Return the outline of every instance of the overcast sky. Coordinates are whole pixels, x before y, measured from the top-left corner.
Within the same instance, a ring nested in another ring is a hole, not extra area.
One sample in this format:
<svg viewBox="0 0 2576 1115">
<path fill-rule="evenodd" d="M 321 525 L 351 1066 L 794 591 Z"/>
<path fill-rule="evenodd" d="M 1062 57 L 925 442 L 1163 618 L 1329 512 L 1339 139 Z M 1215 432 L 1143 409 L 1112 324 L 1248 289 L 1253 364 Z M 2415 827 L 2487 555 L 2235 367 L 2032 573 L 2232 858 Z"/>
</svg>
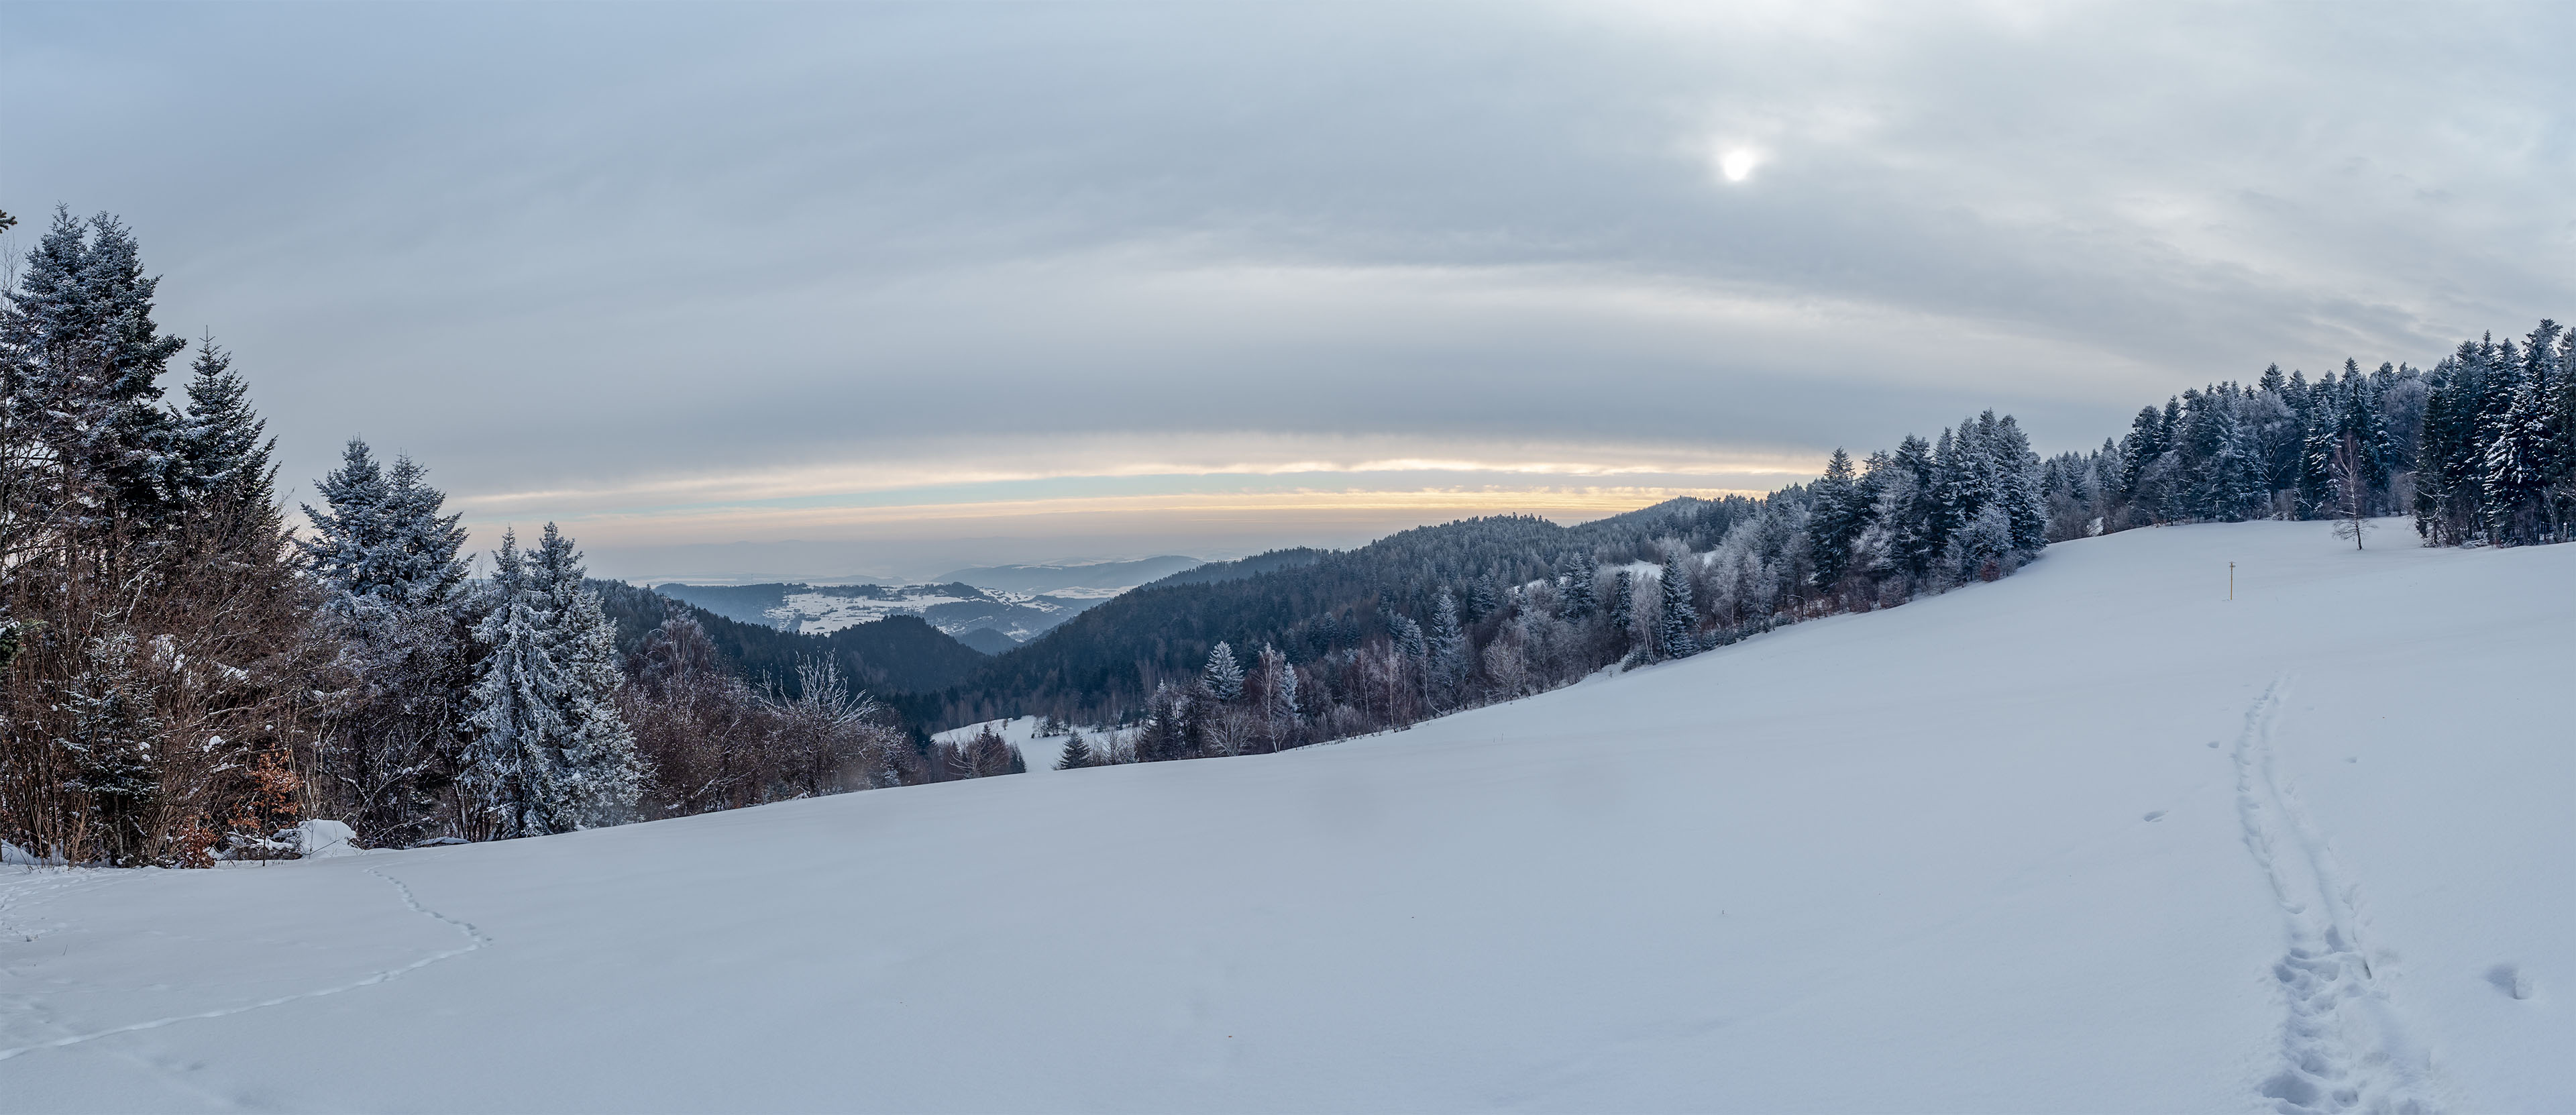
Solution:
<svg viewBox="0 0 2576 1115">
<path fill-rule="evenodd" d="M 0 206 L 37 224 L 55 203 L 122 214 L 162 276 L 163 326 L 234 348 L 302 496 L 353 433 L 425 463 L 489 546 L 502 526 L 563 522 L 606 576 L 920 576 L 956 564 L 1351 544 L 1398 527 L 1505 509 L 1584 519 L 1688 491 L 1765 490 L 1809 477 L 1835 445 L 1876 448 L 1989 406 L 2018 414 L 2044 452 L 2098 444 L 2145 401 L 2263 368 L 2432 360 L 2462 337 L 2576 312 L 2576 5 L 1840 4 L 1770 4 L 10 5 L 0 19 Z"/>
</svg>

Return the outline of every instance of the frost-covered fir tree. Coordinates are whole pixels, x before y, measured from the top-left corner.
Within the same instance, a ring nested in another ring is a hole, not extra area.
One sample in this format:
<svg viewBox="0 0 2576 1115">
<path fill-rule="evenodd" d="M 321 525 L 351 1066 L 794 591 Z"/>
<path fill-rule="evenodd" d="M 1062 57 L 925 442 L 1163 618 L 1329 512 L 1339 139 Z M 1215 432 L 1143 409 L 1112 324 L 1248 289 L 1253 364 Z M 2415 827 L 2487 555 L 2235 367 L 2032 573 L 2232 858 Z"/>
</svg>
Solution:
<svg viewBox="0 0 2576 1115">
<path fill-rule="evenodd" d="M 2481 402 L 2486 394 L 2487 361 L 2476 342 L 2463 342 L 2454 354 L 2440 362 L 2433 371 L 2417 445 L 2414 500 L 2418 531 L 2432 545 L 2458 545 L 2482 533 L 2485 508 L 2481 483 L 2485 466 L 2481 426 Z"/>
<path fill-rule="evenodd" d="M 1667 559 L 1660 578 L 1660 607 L 1656 625 L 1656 655 L 1664 659 L 1686 658 L 1697 653 L 1700 648 L 1697 636 L 1697 615 L 1693 601 L 1689 576 L 1680 558 Z"/>
<path fill-rule="evenodd" d="M 2016 549 L 2011 518 L 2001 505 L 1991 505 L 1982 509 L 1954 536 L 1950 545 L 1950 562 L 1958 579 L 1994 580 L 2011 571 L 2015 564 Z"/>
<path fill-rule="evenodd" d="M 469 780 L 479 789 L 500 837 L 539 835 L 613 824 L 632 819 L 642 775 L 631 732 L 613 703 L 622 678 L 616 663 L 613 628 L 594 593 L 583 587 L 580 555 L 550 522 L 536 551 L 523 553 L 510 533 L 497 553 L 486 612 L 474 635 L 490 649 L 473 690 L 475 739 Z"/>
<path fill-rule="evenodd" d="M 420 467 L 400 457 L 388 475 L 362 439 L 346 445 L 341 466 L 315 484 L 324 506 L 304 508 L 316 530 L 296 541 L 304 563 L 324 592 L 322 620 L 337 650 L 318 683 L 317 757 L 328 784 L 346 788 L 339 815 L 370 840 L 396 844 L 435 834 L 457 835 L 453 810 L 439 805 L 460 769 L 474 704 L 474 611 L 462 594 L 467 568 L 459 553 L 465 536 L 456 515 L 441 513 L 444 494 L 426 484 Z"/>
<path fill-rule="evenodd" d="M 1265 644 L 1258 658 L 1262 699 L 1261 713 L 1272 749 L 1288 746 L 1297 729 L 1297 723 L 1301 710 L 1299 703 L 1299 684 L 1296 670 L 1275 646 Z"/>
<path fill-rule="evenodd" d="M 1159 762 L 1190 758 L 1195 754 L 1189 697 L 1167 682 L 1160 683 L 1147 700 L 1146 719 L 1140 727 L 1135 743 L 1135 757 L 1138 762 Z"/>
<path fill-rule="evenodd" d="M 1231 701 L 1241 695 L 1244 687 L 1245 676 L 1228 643 L 1221 641 L 1213 647 L 1202 673 L 1202 685 L 1213 698 L 1221 702 Z"/>
<path fill-rule="evenodd" d="M 2376 393 L 2355 362 L 2349 359 L 2340 379 L 2330 374 L 2318 384 L 2319 401 L 2314 408 L 2306 442 L 2308 463 L 2302 489 L 2309 509 L 2338 517 L 2348 508 L 2349 480 L 2362 484 L 2361 514 L 2367 515 L 2376 494 L 2385 490 L 2391 472 L 2392 440 L 2378 407 Z"/>
<path fill-rule="evenodd" d="M 2525 544 L 2549 540 L 2555 529 L 2549 490 L 2560 470 L 2557 456 L 2561 434 L 2553 405 L 2561 393 L 2552 382 L 2559 329 L 2554 321 L 2544 321 L 2527 339 L 2521 362 L 2498 375 L 2510 385 L 2480 431 L 2484 445 L 2481 494 L 2492 539 L 2501 544 Z"/>
<path fill-rule="evenodd" d="M 186 344 L 180 337 L 160 335 L 152 317 L 158 280 L 144 274 L 136 241 L 119 221 L 103 213 L 83 222 L 58 206 L 54 222 L 26 257 L 0 316 L 0 349 L 11 355 L 7 422 L 15 439 L 42 447 L 46 491 L 6 494 L 97 521 L 154 517 L 163 510 L 171 455 L 172 414 L 162 404 L 158 378 Z"/>
<path fill-rule="evenodd" d="M 1427 658 L 1431 652 L 1421 625 L 1409 617 L 1396 613 L 1389 613 L 1385 616 L 1391 639 L 1397 649 L 1406 657 L 1418 662 Z"/>
<path fill-rule="evenodd" d="M 1634 576 L 1630 570 L 1620 569 L 1614 575 L 1607 603 L 1606 629 L 1616 645 L 1624 650 L 1628 633 L 1633 624 Z"/>
<path fill-rule="evenodd" d="M 1597 575 L 1597 561 L 1587 549 L 1575 553 L 1568 563 L 1562 596 L 1563 617 L 1571 622 L 1589 617 L 1598 607 L 1596 583 Z"/>
<path fill-rule="evenodd" d="M 397 602 L 408 607 L 436 606 L 454 599 L 464 585 L 467 567 L 460 555 L 467 533 L 460 525 L 461 513 L 443 514 L 444 493 L 426 483 L 426 471 L 407 456 L 398 456 L 388 474 L 384 519 L 397 560 L 390 564 L 399 590 L 389 595 Z"/>
<path fill-rule="evenodd" d="M 1428 632 L 1428 656 L 1426 679 L 1435 706 L 1444 707 L 1457 701 L 1472 669 L 1471 650 L 1459 617 L 1456 598 L 1444 587 L 1438 595 L 1433 611 L 1432 624 Z"/>
<path fill-rule="evenodd" d="M 2240 416 L 2238 398 L 2232 391 L 2222 395 L 2213 410 L 2210 453 L 2205 470 L 2205 516 L 2220 521 L 2239 521 L 2260 516 L 2269 502 L 2269 486 L 2264 473 L 2264 454 L 2255 432 Z"/>
<path fill-rule="evenodd" d="M 1936 482 L 1934 445 L 1920 437 L 1909 433 L 1887 459 L 1886 468 L 1874 471 L 1881 475 L 1879 504 L 1873 516 L 1884 532 L 1879 560 L 1917 582 L 1930 576 L 1947 534 L 1942 525 L 1941 499 Z"/>
<path fill-rule="evenodd" d="M 187 402 L 173 433 L 169 483 L 175 497 L 188 506 L 268 498 L 272 487 L 275 440 L 265 435 L 265 423 L 249 405 L 246 383 L 232 370 L 230 354 L 215 346 L 210 338 L 202 342 L 186 386 Z"/>
<path fill-rule="evenodd" d="M 353 438 L 345 448 L 342 466 L 316 483 L 325 508 L 303 508 L 315 525 L 315 537 L 297 540 L 311 570 L 333 595 L 327 606 L 344 612 L 363 607 L 416 608 L 444 604 L 455 597 L 467 573 L 459 554 L 465 537 L 457 514 L 440 515 L 445 495 L 424 482 L 424 471 L 407 457 L 397 458 L 390 476 L 378 465 L 365 441 Z"/>
<path fill-rule="evenodd" d="M 160 789 L 152 743 L 162 732 L 150 681 L 141 665 L 136 639 L 124 633 L 91 640 L 85 650 L 90 668 L 74 679 L 61 700 L 68 719 L 66 734 L 56 742 L 74 763 L 67 789 L 88 796 L 111 866 L 132 864 L 145 845 L 147 816 Z"/>
<path fill-rule="evenodd" d="M 2034 556 L 2047 546 L 2048 510 L 2041 477 L 2041 462 L 2013 415 L 2005 415 L 1995 421 L 1987 436 L 1989 456 L 1997 470 L 1993 500 L 2005 511 L 2014 549 Z"/>
<path fill-rule="evenodd" d="M 1824 474 L 1810 488 L 1811 510 L 1807 528 L 1811 539 L 1811 577 L 1816 586 L 1829 589 L 1850 573 L 1854 547 L 1870 521 L 1871 501 L 1858 482 L 1850 455 L 1839 447 L 1833 452 Z"/>
</svg>

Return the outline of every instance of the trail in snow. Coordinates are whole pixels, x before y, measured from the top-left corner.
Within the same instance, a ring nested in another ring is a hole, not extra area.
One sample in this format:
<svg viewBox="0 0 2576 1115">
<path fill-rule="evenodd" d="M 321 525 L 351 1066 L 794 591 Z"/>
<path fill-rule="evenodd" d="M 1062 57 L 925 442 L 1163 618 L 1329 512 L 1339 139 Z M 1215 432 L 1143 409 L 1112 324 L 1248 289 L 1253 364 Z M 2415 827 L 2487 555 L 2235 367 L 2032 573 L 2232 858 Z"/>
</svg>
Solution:
<svg viewBox="0 0 2576 1115">
<path fill-rule="evenodd" d="M 2250 708 L 2234 749 L 2238 808 L 2246 846 L 2265 873 L 2286 917 L 2287 951 L 2272 968 L 2286 1001 L 2282 1069 L 2261 1082 L 2260 1093 L 2284 1115 L 2323 1115 L 2356 1112 L 2371 1115 L 2430 1115 L 2433 1109 L 2427 1054 L 2410 1041 L 2384 981 L 2385 954 L 2378 969 L 2363 945 L 2358 886 L 2344 883 L 2331 848 L 2277 772 L 2273 735 L 2285 684 L 2276 680 Z"/>
<path fill-rule="evenodd" d="M 492 940 L 469 923 L 449 917 L 423 906 L 403 882 L 371 867 L 366 871 L 393 886 L 406 906 L 417 913 L 457 929 L 468 941 L 463 947 L 437 952 L 399 967 L 379 971 L 360 979 L 316 990 L 275 997 L 241 1005 L 138 1022 L 0 1050 L 0 1062 L 32 1052 L 77 1045 L 116 1035 L 159 1028 L 187 1021 L 222 1018 L 304 1000 L 325 997 L 380 984 L 440 962 L 485 948 Z"/>
</svg>

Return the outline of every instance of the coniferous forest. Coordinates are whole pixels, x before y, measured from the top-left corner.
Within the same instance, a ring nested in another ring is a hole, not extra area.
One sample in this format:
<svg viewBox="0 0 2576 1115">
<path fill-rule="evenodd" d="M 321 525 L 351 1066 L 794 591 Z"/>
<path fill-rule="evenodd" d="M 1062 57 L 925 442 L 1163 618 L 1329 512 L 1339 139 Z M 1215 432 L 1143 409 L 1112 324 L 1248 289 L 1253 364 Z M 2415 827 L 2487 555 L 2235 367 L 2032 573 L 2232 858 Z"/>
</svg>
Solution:
<svg viewBox="0 0 2576 1115">
<path fill-rule="evenodd" d="M 0 332 L 0 841 L 52 861 L 179 866 L 294 854 L 298 820 L 343 820 L 370 847 L 538 835 L 862 789 L 1019 772 L 1025 762 L 996 736 L 936 744 L 925 732 L 1009 714 L 1118 730 L 1066 749 L 1067 765 L 1249 754 L 1344 738 L 1557 687 L 1607 667 L 1680 659 L 1806 618 L 1884 608 L 2012 573 L 2056 542 L 2163 524 L 2268 518 L 2326 520 L 2358 547 L 2377 516 L 2409 515 L 2422 545 L 2538 545 L 2576 537 L 2576 338 L 2547 320 L 2520 338 L 2465 341 L 2428 371 L 2392 364 L 2216 383 L 2140 409 L 2128 431 L 2091 451 L 2041 458 L 2013 417 L 1987 412 L 1857 459 L 1837 449 L 1820 479 L 1757 498 L 1683 499 L 1573 527 L 1508 515 L 1409 530 L 1350 551 L 1284 550 L 1180 573 L 1088 611 L 1028 645 L 987 660 L 911 618 L 819 636 L 783 635 L 588 576 L 577 543 L 549 524 L 534 538 L 503 535 L 478 580 L 464 530 L 423 465 L 352 440 L 295 527 L 278 497 L 274 444 L 225 348 L 164 334 L 136 236 L 113 217 L 58 212 L 8 274 Z"/>
</svg>

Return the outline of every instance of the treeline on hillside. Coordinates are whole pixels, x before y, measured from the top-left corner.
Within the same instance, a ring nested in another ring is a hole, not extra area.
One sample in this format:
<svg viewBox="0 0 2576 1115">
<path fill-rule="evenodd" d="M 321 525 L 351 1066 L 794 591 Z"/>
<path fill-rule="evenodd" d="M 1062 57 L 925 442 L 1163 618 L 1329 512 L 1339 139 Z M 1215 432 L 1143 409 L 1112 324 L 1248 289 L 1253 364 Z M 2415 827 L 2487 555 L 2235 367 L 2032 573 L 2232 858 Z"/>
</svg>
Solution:
<svg viewBox="0 0 2576 1115">
<path fill-rule="evenodd" d="M 1200 567 L 1121 595 L 1062 624 L 1030 644 L 994 657 L 972 682 L 937 698 L 921 697 L 918 711 L 927 719 L 955 725 L 1005 715 L 1048 713 L 1070 721 L 1103 723 L 1132 716 L 1159 683 L 1194 676 L 1217 641 L 1246 646 L 1274 645 L 1304 662 L 1389 634 L 1388 614 L 1426 616 L 1444 586 L 1472 609 L 1509 586 L 1555 573 L 1558 563 L 1577 549 L 1598 550 L 1613 561 L 1637 560 L 1652 552 L 1651 540 L 1669 537 L 1711 546 L 1755 501 L 1732 497 L 1713 501 L 1686 499 L 1572 528 L 1525 516 L 1494 516 L 1407 530 L 1346 552 L 1284 551 Z"/>
<path fill-rule="evenodd" d="M 1025 648 L 997 657 L 975 687 L 948 695 L 940 716 L 958 723 L 1018 712 L 1067 722 L 1134 722 L 1133 756 L 1143 760 L 1263 751 L 1407 725 L 1423 717 L 1561 686 L 1609 664 L 1681 658 L 1799 618 L 1899 604 L 1923 593 L 2009 574 L 2047 544 L 2041 464 L 2015 420 L 1988 412 L 1930 439 L 1912 436 L 1858 464 L 1838 450 L 1824 478 L 1759 499 L 1682 500 L 1568 529 L 1530 517 L 1482 518 L 1404 532 L 1349 552 L 1324 554 L 1246 577 L 1145 587 L 1086 613 Z"/>
<path fill-rule="evenodd" d="M 2089 453 L 2060 455 L 2047 462 L 2045 477 L 2052 541 L 2161 523 L 2282 518 L 2344 520 L 2355 543 L 2368 516 L 2409 513 L 2427 545 L 2518 545 L 2568 541 L 2576 524 L 2576 338 L 2546 319 L 2517 345 L 2512 339 L 2466 341 L 2428 372 L 2389 363 L 2366 373 L 2354 360 L 2310 385 L 2302 374 L 2268 367 L 2254 384 L 2218 383 L 2140 410 L 2128 434 Z"/>
<path fill-rule="evenodd" d="M 2337 533 L 2360 546 L 2369 517 L 2410 511 L 2425 545 L 2524 545 L 2567 541 L 2576 530 L 2576 337 L 2547 319 L 2522 339 L 2466 341 L 2428 373 L 2390 363 L 2367 373 L 2354 361 L 2314 382 L 2271 366 L 2251 386 L 2220 382 L 2140 410 L 2127 437 L 2037 463 L 2012 419 L 1986 414 L 1929 443 L 1914 437 L 1856 468 L 1838 449 L 1822 479 L 1727 511 L 1723 543 L 1707 554 L 1681 533 L 1652 539 L 1658 574 L 1603 582 L 1599 570 L 1643 554 L 1528 521 L 1468 522 L 1417 532 L 1455 551 L 1558 556 L 1555 575 L 1508 587 L 1464 572 L 1476 561 L 1412 562 L 1399 535 L 1372 560 L 1300 553 L 1290 569 L 1237 578 L 1211 565 L 1200 597 L 1144 593 L 1095 613 L 988 670 L 1004 691 L 959 693 L 946 713 L 979 716 L 1013 703 L 1057 717 L 1137 716 L 1135 743 L 1102 761 L 1151 760 L 1267 749 L 1402 725 L 1417 717 L 1559 685 L 1606 661 L 1668 658 L 1811 615 L 1889 605 L 1972 578 L 1999 577 L 2049 543 L 2149 525 L 2262 518 L 2337 520 Z M 1609 521 L 1632 543 L 1666 513 L 1658 508 Z M 1193 636 L 1213 642 L 1196 679 L 1175 668 L 1197 650 Z M 1247 669 L 1234 645 L 1261 647 Z"/>
<path fill-rule="evenodd" d="M 161 379 L 188 344 L 154 325 L 155 290 L 131 233 L 105 214 L 82 222 L 63 210 L 0 290 L 0 841 L 52 862 L 183 865 L 294 853 L 284 830 L 300 819 L 343 819 L 371 846 L 535 835 L 882 785 L 1010 772 L 1010 757 L 935 748 L 861 691 L 862 684 L 953 679 L 981 657 L 915 620 L 790 647 L 736 630 L 712 637 L 688 612 L 614 586 L 614 621 L 572 541 L 549 524 L 531 547 L 505 535 L 485 582 L 468 580 L 462 530 L 421 467 L 404 457 L 385 465 L 359 440 L 318 484 L 309 537 L 290 532 L 275 496 L 274 447 L 229 356 L 209 339 L 198 344 L 181 401 L 165 399 Z"/>
</svg>

